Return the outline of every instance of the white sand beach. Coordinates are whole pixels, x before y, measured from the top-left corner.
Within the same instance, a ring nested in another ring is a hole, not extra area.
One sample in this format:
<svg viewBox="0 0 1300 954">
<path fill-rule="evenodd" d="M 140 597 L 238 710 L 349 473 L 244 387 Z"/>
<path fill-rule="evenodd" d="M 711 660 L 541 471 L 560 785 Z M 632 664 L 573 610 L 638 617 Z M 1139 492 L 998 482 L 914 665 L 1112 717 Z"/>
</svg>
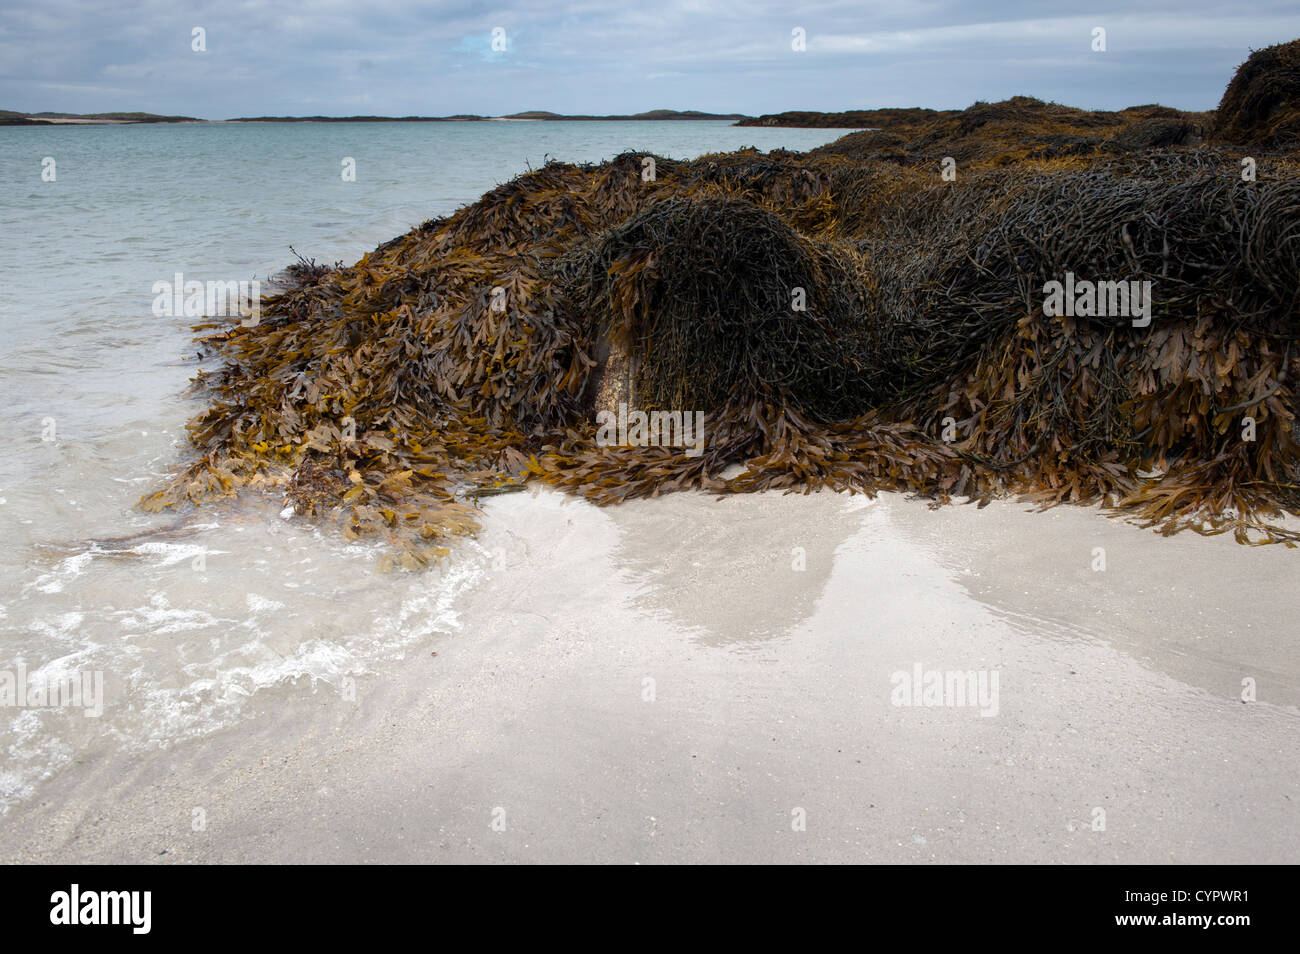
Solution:
<svg viewBox="0 0 1300 954">
<path fill-rule="evenodd" d="M 1300 861 L 1300 654 L 1294 629 L 1295 553 L 1186 534 L 1167 539 L 1077 506 L 1036 513 L 1013 501 L 936 509 L 899 497 L 679 494 L 603 509 L 545 490 L 493 499 L 480 543 L 497 556 L 492 571 L 455 606 L 458 625 L 357 682 L 354 701 L 337 687 L 262 690 L 238 725 L 195 741 L 70 766 L 0 820 L 0 857 L 12 862 L 914 862 L 1159 863 Z M 996 674 L 996 705 L 895 705 L 897 676 L 921 669 Z M 1242 702 L 1243 680 L 1254 680 L 1256 701 Z M 1094 570 L 1095 548 L 1105 549 L 1105 570 Z M 791 568 L 801 547 L 806 569 Z"/>
</svg>

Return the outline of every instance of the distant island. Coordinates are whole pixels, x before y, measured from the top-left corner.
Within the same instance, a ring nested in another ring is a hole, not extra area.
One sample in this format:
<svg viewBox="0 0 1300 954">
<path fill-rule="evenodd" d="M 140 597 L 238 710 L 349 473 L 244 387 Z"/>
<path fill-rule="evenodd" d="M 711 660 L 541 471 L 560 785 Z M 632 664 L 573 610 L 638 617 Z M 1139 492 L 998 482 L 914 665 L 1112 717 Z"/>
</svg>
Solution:
<svg viewBox="0 0 1300 954">
<path fill-rule="evenodd" d="M 188 123 L 205 121 L 193 117 L 179 116 L 169 116 L 140 112 L 115 112 L 92 114 L 75 114 L 55 112 L 26 113 L 9 110 L 0 110 L 0 125 L 97 125 L 120 124 L 165 123 Z"/>
<path fill-rule="evenodd" d="M 573 115 L 537 110 L 519 112 L 501 116 L 486 116 L 474 114 L 461 114 L 443 117 L 422 117 L 418 116 L 396 117 L 370 116 L 329 117 L 322 116 L 300 117 L 243 117 L 227 121 L 234 122 L 424 122 L 517 120 L 528 121 L 646 121 L 707 120 L 738 121 L 750 118 L 743 114 L 715 114 L 692 110 L 657 109 L 634 114 L 606 115 Z"/>
<path fill-rule="evenodd" d="M 368 115 L 336 116 L 250 116 L 219 120 L 206 120 L 193 117 L 162 115 L 143 112 L 115 112 L 88 114 L 49 112 L 29 113 L 0 109 L 0 125 L 112 125 L 166 123 L 350 123 L 510 121 L 728 121 L 737 126 L 866 129 L 902 123 L 919 122 L 959 112 L 955 110 L 940 111 L 916 108 L 885 108 L 836 112 L 791 111 L 755 116 L 739 113 L 712 113 L 695 110 L 655 109 L 638 113 L 609 115 L 565 114 L 542 110 L 532 110 L 497 116 L 458 114 L 446 116 L 390 116 Z"/>
<path fill-rule="evenodd" d="M 460 114 L 440 117 L 412 116 L 395 117 L 364 115 L 337 117 L 316 115 L 303 117 L 281 116 L 241 117 L 226 120 L 205 120 L 183 116 L 167 116 L 141 112 L 121 112 L 90 114 L 77 114 L 50 112 L 30 113 L 0 109 L 0 125 L 88 125 L 223 122 L 263 122 L 286 123 L 293 122 L 342 123 L 503 121 L 665 121 L 688 120 L 729 121 L 748 126 L 750 117 L 740 113 L 718 114 L 689 110 L 655 109 L 641 113 L 613 115 L 570 115 L 538 110 L 520 112 L 502 116 L 486 116 L 474 114 Z"/>
</svg>

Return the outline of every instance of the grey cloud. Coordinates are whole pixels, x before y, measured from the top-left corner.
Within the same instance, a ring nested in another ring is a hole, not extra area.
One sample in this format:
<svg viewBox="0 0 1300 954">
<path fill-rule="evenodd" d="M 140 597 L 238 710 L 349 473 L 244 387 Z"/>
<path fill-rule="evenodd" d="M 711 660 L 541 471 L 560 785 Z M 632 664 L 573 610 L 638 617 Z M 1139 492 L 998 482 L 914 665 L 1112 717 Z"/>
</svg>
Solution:
<svg viewBox="0 0 1300 954">
<path fill-rule="evenodd" d="M 516 0 L 495 3 L 314 0 L 281 4 L 249 0 L 233 3 L 157 0 L 13 0 L 0 11 L 0 108 L 86 112 L 133 109 L 221 118 L 237 115 L 356 111 L 346 104 L 365 104 L 365 111 L 392 114 L 500 113 L 532 108 L 589 113 L 633 111 L 661 106 L 751 112 L 903 105 L 950 107 L 1022 93 L 1079 105 L 1114 108 L 1153 100 L 1185 108 L 1213 108 L 1235 65 L 1253 48 L 1300 37 L 1300 17 L 1293 3 L 1253 2 L 1247 16 L 1239 4 L 1205 0 L 1141 0 L 1093 10 L 1022 0 L 981 4 L 918 0 L 735 3 L 731 0 L 665 0 L 649 4 L 579 0 L 542 5 Z M 1108 52 L 1096 55 L 1088 47 L 1092 25 L 1108 29 Z M 504 27 L 511 41 L 505 54 L 490 51 L 492 28 Z M 207 31 L 207 53 L 190 51 L 190 30 L 199 25 Z M 795 26 L 807 30 L 807 52 L 796 53 L 789 44 Z"/>
</svg>

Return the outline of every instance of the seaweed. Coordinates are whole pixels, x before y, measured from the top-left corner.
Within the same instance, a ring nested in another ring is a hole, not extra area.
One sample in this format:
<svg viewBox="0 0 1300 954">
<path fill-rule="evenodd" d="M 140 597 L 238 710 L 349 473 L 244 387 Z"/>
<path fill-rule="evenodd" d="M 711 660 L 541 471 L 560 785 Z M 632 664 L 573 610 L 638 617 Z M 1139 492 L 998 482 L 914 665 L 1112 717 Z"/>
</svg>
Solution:
<svg viewBox="0 0 1300 954">
<path fill-rule="evenodd" d="M 197 459 L 142 503 L 152 509 L 252 491 L 282 493 L 298 514 L 392 543 L 392 562 L 414 568 L 445 552 L 449 539 L 478 529 L 479 500 L 540 481 L 605 505 L 675 491 L 908 491 L 936 502 L 1012 494 L 1043 505 L 1095 501 L 1160 532 L 1233 533 L 1241 543 L 1296 543 L 1300 535 L 1272 521 L 1300 507 L 1295 383 L 1300 372 L 1300 178 L 1294 157 L 1260 155 L 1256 181 L 1242 181 L 1239 152 L 1199 143 L 1203 120 L 1158 106 L 1097 115 L 1021 98 L 955 113 L 901 113 L 899 132 L 856 134 L 811 154 L 746 150 L 684 162 L 630 152 L 590 166 L 552 162 L 496 187 L 475 203 L 390 240 L 351 266 L 322 267 L 300 257 L 253 324 L 212 320 L 195 329 L 216 366 L 196 380 L 210 403 L 188 426 Z M 1067 274 L 1151 284 L 1151 324 L 1046 313 L 1045 284 Z M 699 449 L 601 441 L 597 414 L 623 401 L 647 410 L 702 412 L 706 438 Z M 965 155 L 957 181 L 946 181 L 930 158 Z"/>
<path fill-rule="evenodd" d="M 1226 142 L 1246 146 L 1258 146 L 1273 150 L 1294 150 L 1300 146 L 1300 39 L 1288 43 L 1271 46 L 1255 52 L 1240 65 L 1226 89 L 1215 116 L 1213 136 Z"/>
</svg>

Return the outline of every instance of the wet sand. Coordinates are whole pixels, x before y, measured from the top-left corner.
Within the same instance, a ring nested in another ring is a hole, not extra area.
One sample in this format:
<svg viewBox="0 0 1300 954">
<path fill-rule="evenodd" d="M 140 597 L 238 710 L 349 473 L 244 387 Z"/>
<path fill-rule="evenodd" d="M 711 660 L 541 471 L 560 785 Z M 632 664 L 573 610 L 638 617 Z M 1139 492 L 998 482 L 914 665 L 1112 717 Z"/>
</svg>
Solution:
<svg viewBox="0 0 1300 954">
<path fill-rule="evenodd" d="M 1033 513 L 1015 502 L 936 509 L 898 497 L 763 494 L 723 499 L 684 493 L 603 510 L 548 491 L 492 499 L 481 544 L 496 556 L 489 576 L 459 601 L 457 630 L 432 637 L 401 661 L 356 681 L 355 694 L 322 684 L 259 691 L 241 724 L 198 741 L 69 767 L 0 821 L 0 858 L 12 862 L 946 862 L 1300 862 L 1300 648 L 1293 622 L 1300 553 L 1184 534 L 1167 539 L 1079 507 Z M 898 675 L 921 671 L 997 673 L 996 707 L 899 705 Z M 1256 702 L 1242 702 L 1245 679 L 1254 680 Z"/>
</svg>

